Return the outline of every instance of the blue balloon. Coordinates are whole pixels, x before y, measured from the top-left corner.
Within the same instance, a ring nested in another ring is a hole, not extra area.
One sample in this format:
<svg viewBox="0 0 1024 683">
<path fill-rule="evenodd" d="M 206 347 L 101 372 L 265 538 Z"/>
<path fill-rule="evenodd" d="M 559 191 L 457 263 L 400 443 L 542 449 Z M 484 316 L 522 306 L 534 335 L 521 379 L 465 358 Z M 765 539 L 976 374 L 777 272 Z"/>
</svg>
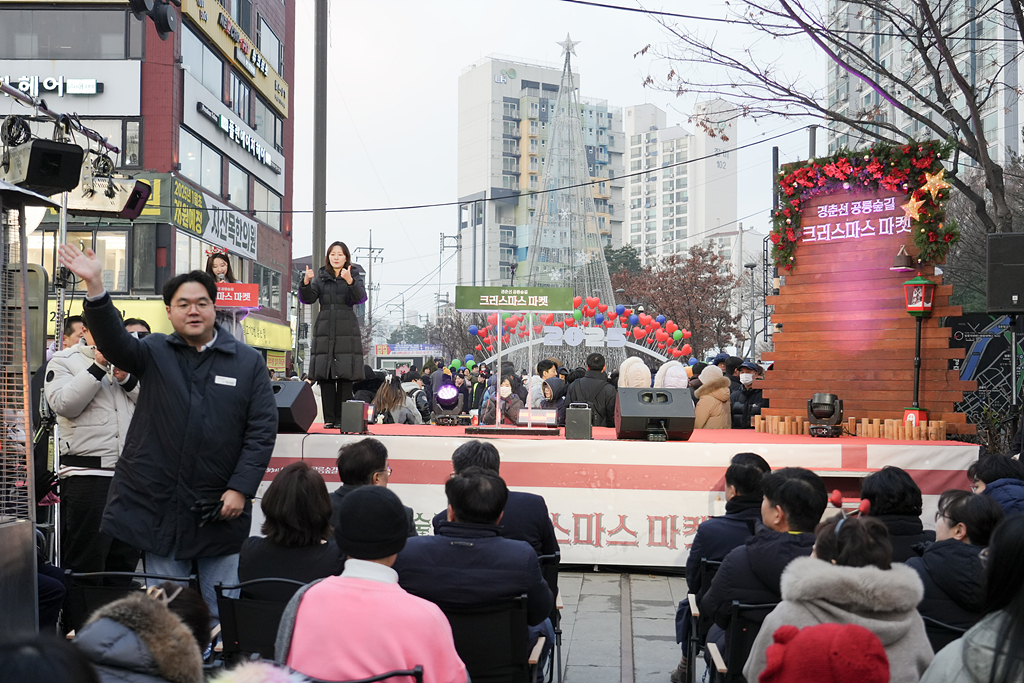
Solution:
<svg viewBox="0 0 1024 683">
<path fill-rule="evenodd" d="M 478 327 L 475 325 L 470 325 L 468 329 L 469 334 L 472 336 L 477 336 L 479 331 Z"/>
<path fill-rule="evenodd" d="M 663 315 L 658 315 L 655 319 L 659 324 L 664 325 L 666 322 L 666 317 Z"/>
<path fill-rule="evenodd" d="M 687 363 L 691 366 L 696 365 L 698 361 L 695 357 L 691 357 Z"/>
<path fill-rule="evenodd" d="M 630 325 L 634 325 L 635 326 L 639 322 L 639 318 L 637 314 L 633 314 L 631 315 L 630 315 L 628 320 Z"/>
<path fill-rule="evenodd" d="M 595 323 L 599 325 L 603 323 L 604 321 L 604 316 L 600 313 L 598 313 L 594 315 L 594 319 Z"/>
<path fill-rule="evenodd" d="M 464 360 L 467 362 L 476 360 L 472 354 L 467 354 Z"/>
<path fill-rule="evenodd" d="M 617 315 L 622 315 L 625 311 L 625 306 L 620 304 L 621 305 L 617 305 L 615 310 Z"/>
</svg>

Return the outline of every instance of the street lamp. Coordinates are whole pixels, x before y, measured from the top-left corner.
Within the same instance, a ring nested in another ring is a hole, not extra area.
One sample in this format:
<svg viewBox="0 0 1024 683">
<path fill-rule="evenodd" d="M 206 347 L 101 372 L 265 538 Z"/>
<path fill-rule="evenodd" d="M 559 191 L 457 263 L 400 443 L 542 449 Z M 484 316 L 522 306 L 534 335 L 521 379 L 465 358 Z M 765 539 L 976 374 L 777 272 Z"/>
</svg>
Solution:
<svg viewBox="0 0 1024 683">
<path fill-rule="evenodd" d="M 754 271 L 757 266 L 757 262 L 746 262 L 743 267 L 749 270 L 751 283 L 751 303 L 750 336 L 751 342 L 750 353 L 751 361 L 755 360 L 756 337 L 755 324 L 755 290 Z"/>
<path fill-rule="evenodd" d="M 911 420 L 913 424 L 918 425 L 927 419 L 927 411 L 920 408 L 919 403 L 919 382 L 921 363 L 921 339 L 922 319 L 932 313 L 935 284 L 929 280 L 919 275 L 904 283 L 906 309 L 910 315 L 915 316 L 916 322 L 913 404 L 911 409 L 905 410 L 904 421 Z"/>
</svg>

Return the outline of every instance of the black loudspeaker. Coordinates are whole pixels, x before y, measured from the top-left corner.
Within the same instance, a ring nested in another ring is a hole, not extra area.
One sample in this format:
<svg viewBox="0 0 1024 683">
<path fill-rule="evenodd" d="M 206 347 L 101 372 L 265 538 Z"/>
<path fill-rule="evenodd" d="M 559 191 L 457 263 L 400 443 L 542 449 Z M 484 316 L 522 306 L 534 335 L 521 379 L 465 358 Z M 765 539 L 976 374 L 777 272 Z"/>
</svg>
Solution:
<svg viewBox="0 0 1024 683">
<path fill-rule="evenodd" d="M 1024 233 L 1008 233 L 987 235 L 987 268 L 986 309 L 989 314 L 1024 314 Z"/>
<path fill-rule="evenodd" d="M 289 381 L 271 381 L 278 410 L 278 433 L 306 433 L 316 418 L 317 408 L 315 397 L 311 387 L 307 382 Z"/>
<path fill-rule="evenodd" d="M 367 433 L 367 424 L 370 419 L 370 405 L 362 401 L 350 400 L 342 403 L 341 408 L 341 418 L 340 429 L 341 433 L 360 434 Z"/>
<path fill-rule="evenodd" d="M 616 437 L 620 439 L 645 439 L 657 441 L 672 440 L 688 440 L 694 430 L 695 416 L 695 408 L 689 388 L 669 389 L 619 388 L 615 411 L 615 421 Z"/>
<path fill-rule="evenodd" d="M 593 438 L 592 433 L 592 410 L 586 403 L 572 403 L 566 408 L 565 419 L 565 438 L 572 440 L 590 440 Z"/>
</svg>

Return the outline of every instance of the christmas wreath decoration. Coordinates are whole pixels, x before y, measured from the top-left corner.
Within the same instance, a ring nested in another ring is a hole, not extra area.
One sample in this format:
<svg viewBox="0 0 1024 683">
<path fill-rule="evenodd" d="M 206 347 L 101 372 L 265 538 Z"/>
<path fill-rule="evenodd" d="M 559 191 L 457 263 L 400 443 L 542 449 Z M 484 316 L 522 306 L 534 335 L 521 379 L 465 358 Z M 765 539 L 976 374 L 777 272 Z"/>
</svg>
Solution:
<svg viewBox="0 0 1024 683">
<path fill-rule="evenodd" d="M 769 236 L 773 244 L 772 253 L 775 267 L 788 272 L 794 268 L 797 243 L 801 236 L 800 211 L 802 204 L 813 197 L 843 191 L 862 189 L 866 192 L 876 192 L 879 188 L 906 193 L 907 201 L 901 206 L 910 220 L 915 244 L 920 251 L 917 260 L 919 264 L 942 262 L 950 246 L 959 240 L 960 234 L 954 221 L 945 222 L 945 205 L 948 200 L 950 184 L 944 180 L 945 172 L 941 163 L 953 149 L 953 142 L 927 141 L 899 146 L 876 144 L 865 151 L 841 150 L 832 156 L 789 165 L 778 174 L 780 205 L 773 212 L 773 226 Z"/>
</svg>

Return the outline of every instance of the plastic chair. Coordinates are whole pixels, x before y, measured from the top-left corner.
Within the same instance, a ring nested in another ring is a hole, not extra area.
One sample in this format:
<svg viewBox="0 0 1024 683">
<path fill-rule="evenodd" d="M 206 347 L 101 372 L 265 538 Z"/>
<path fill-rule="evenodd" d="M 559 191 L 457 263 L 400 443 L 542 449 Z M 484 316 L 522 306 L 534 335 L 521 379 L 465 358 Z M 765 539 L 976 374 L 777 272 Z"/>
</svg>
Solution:
<svg viewBox="0 0 1024 683">
<path fill-rule="evenodd" d="M 84 572 L 78 573 L 66 569 L 65 576 L 67 591 L 62 614 L 63 632 L 78 631 L 95 611 L 101 607 L 145 589 L 147 580 L 169 581 L 179 583 L 185 583 L 194 588 L 198 585 L 196 576 L 179 577 L 155 574 L 127 572 Z"/>
<path fill-rule="evenodd" d="M 457 608 L 441 606 L 450 623 L 457 652 L 467 667 L 471 680 L 475 683 L 531 683 L 536 680 L 535 666 L 545 639 L 540 637 L 532 652 L 529 647 L 527 620 L 527 599 L 526 594 L 491 606 L 475 608 Z"/>
<path fill-rule="evenodd" d="M 729 609 L 730 619 L 726 632 L 727 655 L 724 659 L 715 643 L 709 642 L 707 646 L 718 674 L 714 680 L 729 683 L 746 683 L 742 670 L 746 662 L 754 641 L 764 620 L 770 612 L 774 610 L 778 603 L 753 604 L 743 604 L 738 601 L 733 601 Z"/>
<path fill-rule="evenodd" d="M 558 587 L 558 582 L 560 562 L 560 551 L 550 555 L 543 555 L 538 557 L 542 574 L 551 591 L 554 598 L 554 604 L 550 617 L 555 637 L 553 645 L 554 649 L 552 660 L 552 667 L 547 678 L 548 683 L 555 679 L 558 683 L 562 683 L 561 646 L 562 631 L 560 627 L 561 609 L 562 604 Z"/>
<path fill-rule="evenodd" d="M 701 558 L 699 570 L 700 582 L 700 594 L 687 593 L 691 613 L 690 620 L 690 634 L 687 646 L 687 680 L 691 683 L 696 683 L 696 662 L 704 645 L 703 640 L 700 635 L 701 615 L 699 608 L 700 600 L 710 587 L 714 577 L 721 565 L 722 561 L 712 561 L 705 558 Z M 708 615 L 707 619 L 713 619 L 713 615 Z"/>
<path fill-rule="evenodd" d="M 244 592 L 244 588 L 262 585 L 293 586 L 297 590 L 306 584 L 300 581 L 284 578 L 262 578 L 227 586 L 217 583 L 215 587 L 220 620 L 224 659 L 231 662 L 252 654 L 258 654 L 265 659 L 273 659 L 278 627 L 288 601 L 270 601 L 253 599 L 242 596 L 235 598 L 224 594 L 228 591 L 237 590 Z"/>
</svg>

